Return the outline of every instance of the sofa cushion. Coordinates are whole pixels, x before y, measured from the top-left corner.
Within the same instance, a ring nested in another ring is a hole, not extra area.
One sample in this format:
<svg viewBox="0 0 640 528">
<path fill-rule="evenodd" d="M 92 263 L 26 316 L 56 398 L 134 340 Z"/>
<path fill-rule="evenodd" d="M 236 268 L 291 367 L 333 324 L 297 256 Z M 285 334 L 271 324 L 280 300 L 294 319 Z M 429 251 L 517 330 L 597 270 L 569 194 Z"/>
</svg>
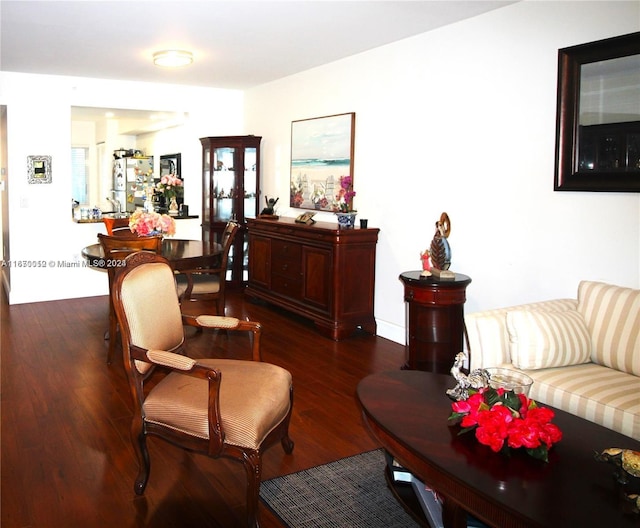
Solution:
<svg viewBox="0 0 640 528">
<path fill-rule="evenodd" d="M 636 376 L 592 363 L 579 365 L 537 370 L 524 370 L 534 380 L 529 396 L 535 400 L 589 420 L 640 441 L 640 378 Z"/>
<path fill-rule="evenodd" d="M 590 362 L 591 358 L 591 339 L 586 325 L 580 313 L 574 310 L 559 312 L 536 311 L 530 310 L 513 310 L 506 313 L 506 323 L 509 334 L 511 359 L 514 366 L 521 369 L 536 369 L 574 365 Z"/>
<path fill-rule="evenodd" d="M 591 339 L 583 318 L 577 311 L 552 312 L 532 310 L 509 310 L 506 316 L 506 320 L 511 356 L 511 362 L 519 369 L 535 369 L 576 365 L 591 362 Z"/>
<path fill-rule="evenodd" d="M 479 312 L 465 315 L 465 319 L 470 357 L 470 369 L 505 366 L 511 365 L 509 335 L 506 326 L 506 315 L 508 311 L 521 309 L 547 311 L 558 311 L 575 310 L 578 302 L 574 299 L 555 299 L 557 300 L 544 301 L 522 305 Z"/>
<path fill-rule="evenodd" d="M 592 362 L 624 372 L 640 376 L 640 290 L 630 289 L 598 282 L 582 281 L 578 288 L 578 310 L 583 316 L 590 333 L 592 341 Z"/>
</svg>

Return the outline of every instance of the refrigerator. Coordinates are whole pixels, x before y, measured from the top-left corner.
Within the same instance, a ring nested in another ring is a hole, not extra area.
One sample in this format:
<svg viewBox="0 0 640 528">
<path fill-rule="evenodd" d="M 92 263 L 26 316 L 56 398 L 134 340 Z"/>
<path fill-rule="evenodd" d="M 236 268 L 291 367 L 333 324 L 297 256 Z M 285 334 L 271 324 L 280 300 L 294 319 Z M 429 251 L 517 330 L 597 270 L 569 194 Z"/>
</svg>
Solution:
<svg viewBox="0 0 640 528">
<path fill-rule="evenodd" d="M 114 194 L 113 198 L 120 203 L 122 212 L 133 212 L 138 207 L 143 207 L 146 187 L 153 184 L 153 158 L 145 156 L 128 156 L 114 157 L 113 174 L 113 184 Z"/>
</svg>

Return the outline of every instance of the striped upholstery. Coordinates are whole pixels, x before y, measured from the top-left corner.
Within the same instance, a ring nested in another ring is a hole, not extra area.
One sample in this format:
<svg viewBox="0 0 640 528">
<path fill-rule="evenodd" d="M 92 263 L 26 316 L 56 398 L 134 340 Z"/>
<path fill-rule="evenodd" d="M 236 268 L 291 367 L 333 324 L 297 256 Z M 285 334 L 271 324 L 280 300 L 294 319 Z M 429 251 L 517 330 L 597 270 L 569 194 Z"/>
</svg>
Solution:
<svg viewBox="0 0 640 528">
<path fill-rule="evenodd" d="M 468 314 L 465 317 L 470 355 L 470 369 L 506 365 L 511 365 L 509 336 L 506 325 L 506 315 L 508 311 L 519 310 L 532 310 L 552 312 L 575 310 L 578 302 L 572 299 L 559 299 L 528 304 Z"/>
<path fill-rule="evenodd" d="M 581 417 L 640 441 L 640 378 L 620 371 L 592 363 L 582 364 L 583 365 L 524 371 L 535 380 L 528 395 L 533 399 Z"/>
<path fill-rule="evenodd" d="M 579 284 L 578 291 L 578 310 L 583 316 L 592 336 L 593 348 L 592 361 L 599 364 L 625 372 L 640 376 L 640 291 L 597 282 L 584 281 Z"/>
<path fill-rule="evenodd" d="M 566 366 L 522 370 L 535 380 L 529 395 L 534 399 L 579 416 L 636 439 L 640 441 L 640 291 L 601 283 L 584 281 L 579 284 L 577 300 L 561 299 L 469 314 L 465 316 L 471 369 L 499 366 L 515 368 L 511 358 L 509 334 L 507 326 L 507 313 L 525 310 L 547 313 L 547 318 L 541 315 L 517 316 L 539 325 L 552 319 L 557 323 L 572 317 L 557 312 L 577 312 L 583 319 L 591 338 L 591 362 Z M 529 366 L 535 365 L 537 360 L 527 363 L 518 359 L 516 363 Z"/>
<path fill-rule="evenodd" d="M 225 443 L 257 450 L 265 438 L 286 417 L 290 407 L 291 374 L 286 370 L 272 364 L 249 361 L 216 359 L 202 359 L 197 362 L 222 371 L 222 382 L 220 386 L 220 406 L 223 429 L 225 433 Z M 208 389 L 206 380 L 187 376 L 175 372 L 170 374 L 151 390 L 143 405 L 145 421 L 160 424 L 200 438 L 209 438 L 208 423 Z"/>
<path fill-rule="evenodd" d="M 132 344 L 145 349 L 158 349 L 168 351 L 178 351 L 184 342 L 184 333 L 179 304 L 177 299 L 175 281 L 172 274 L 160 273 L 155 272 L 166 269 L 166 265 L 162 263 L 149 263 L 130 272 L 129 279 L 122 285 L 121 296 L 130 329 Z M 141 374 L 146 374 L 152 368 L 152 364 L 139 361 L 135 361 L 136 367 Z M 148 302 L 140 302 L 140 299 L 148 299 Z"/>
<path fill-rule="evenodd" d="M 573 310 L 562 312 L 546 312 L 530 310 L 516 310 L 506 312 L 506 324 L 510 339 L 510 354 L 512 362 L 519 369 L 535 369 L 574 365 L 591 362 L 591 340 L 589 332 L 581 314 Z"/>
</svg>

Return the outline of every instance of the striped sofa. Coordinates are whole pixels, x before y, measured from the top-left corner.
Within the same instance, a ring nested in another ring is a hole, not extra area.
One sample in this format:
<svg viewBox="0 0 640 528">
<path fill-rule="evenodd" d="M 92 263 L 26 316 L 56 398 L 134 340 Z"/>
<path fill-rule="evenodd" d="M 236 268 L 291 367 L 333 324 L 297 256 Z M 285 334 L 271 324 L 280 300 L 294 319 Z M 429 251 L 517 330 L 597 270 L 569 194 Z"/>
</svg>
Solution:
<svg viewBox="0 0 640 528">
<path fill-rule="evenodd" d="M 583 280 L 579 285 L 577 299 L 560 299 L 474 313 L 465 316 L 467 330 L 471 369 L 499 366 L 521 370 L 534 379 L 530 394 L 531 398 L 579 416 L 640 441 L 640 290 Z"/>
</svg>

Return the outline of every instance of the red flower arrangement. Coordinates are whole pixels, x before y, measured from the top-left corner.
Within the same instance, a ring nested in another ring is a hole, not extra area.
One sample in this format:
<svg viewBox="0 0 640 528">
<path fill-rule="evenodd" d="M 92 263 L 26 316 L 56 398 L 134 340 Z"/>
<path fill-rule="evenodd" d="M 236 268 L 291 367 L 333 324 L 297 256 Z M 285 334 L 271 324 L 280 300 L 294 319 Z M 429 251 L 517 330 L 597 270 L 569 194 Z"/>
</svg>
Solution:
<svg viewBox="0 0 640 528">
<path fill-rule="evenodd" d="M 460 435 L 475 429 L 475 436 L 480 443 L 488 446 L 495 452 L 508 452 L 510 448 L 525 448 L 527 453 L 534 458 L 548 462 L 548 450 L 556 443 L 562 439 L 562 431 L 551 422 L 555 413 L 550 409 L 538 406 L 536 402 L 523 394 L 501 388 L 495 389 L 486 387 L 475 391 L 470 390 L 470 395 L 468 399 L 452 403 L 453 412 L 448 420 L 453 424 L 460 423 L 461 428 Z"/>
</svg>

